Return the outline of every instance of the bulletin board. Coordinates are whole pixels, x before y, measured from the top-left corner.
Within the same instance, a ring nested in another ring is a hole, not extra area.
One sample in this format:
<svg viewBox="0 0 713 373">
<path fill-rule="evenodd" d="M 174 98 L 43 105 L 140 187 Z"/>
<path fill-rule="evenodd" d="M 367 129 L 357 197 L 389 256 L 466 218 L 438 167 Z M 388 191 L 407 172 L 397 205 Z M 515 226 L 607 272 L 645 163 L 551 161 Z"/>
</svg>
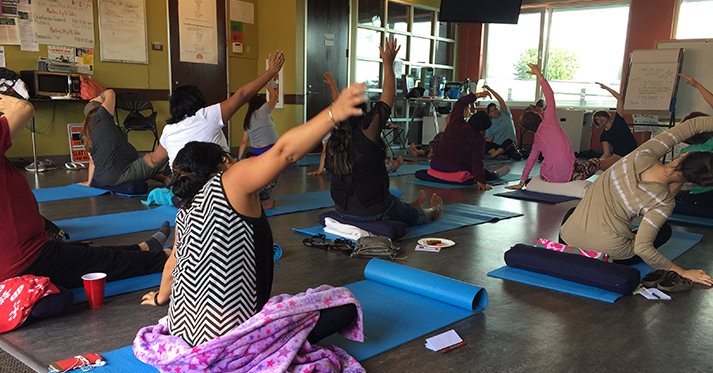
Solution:
<svg viewBox="0 0 713 373">
<path fill-rule="evenodd" d="M 624 104 L 624 112 L 628 114 L 655 114 L 666 115 L 674 110 L 678 83 L 678 77 L 683 59 L 683 48 L 669 49 L 634 50 L 631 54 L 627 76 L 627 83 L 623 94 Z"/>
<path fill-rule="evenodd" d="M 148 48 L 146 14 L 146 7 L 145 0 L 98 0 L 98 9 L 99 29 L 101 61 L 131 63 L 148 64 Z"/>
<path fill-rule="evenodd" d="M 687 74 L 696 80 L 709 90 L 713 90 L 713 74 L 711 74 L 711 61 L 713 61 L 713 39 L 693 39 L 689 40 L 672 40 L 660 41 L 656 44 L 658 49 L 672 49 L 685 48 L 685 58 L 681 69 L 681 73 Z M 686 83 L 684 78 L 679 78 L 679 87 L 677 92 L 676 109 L 676 117 L 679 119 L 693 111 L 700 111 L 713 115 L 713 109 L 705 100 L 697 89 Z"/>
<path fill-rule="evenodd" d="M 33 0 L 31 4 L 33 29 L 35 42 L 40 44 L 66 46 L 89 49 L 94 49 L 94 21 L 92 0 L 76 0 L 60 2 L 56 0 Z"/>
</svg>

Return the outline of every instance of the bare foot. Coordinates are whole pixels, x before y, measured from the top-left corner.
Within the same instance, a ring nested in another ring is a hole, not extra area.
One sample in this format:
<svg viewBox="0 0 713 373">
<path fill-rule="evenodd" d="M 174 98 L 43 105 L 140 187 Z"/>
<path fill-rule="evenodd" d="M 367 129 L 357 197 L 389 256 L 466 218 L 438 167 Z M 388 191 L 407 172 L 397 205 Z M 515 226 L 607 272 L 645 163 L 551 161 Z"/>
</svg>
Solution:
<svg viewBox="0 0 713 373">
<path fill-rule="evenodd" d="M 510 169 L 509 165 L 506 165 L 495 171 L 495 173 L 498 178 L 503 176 L 509 173 Z"/>
<path fill-rule="evenodd" d="M 418 156 L 418 152 L 416 148 L 414 143 L 411 143 L 409 146 L 410 154 L 411 152 L 412 156 L 416 157 Z"/>
<path fill-rule="evenodd" d="M 434 193 L 431 197 L 429 207 L 424 209 L 425 216 L 426 218 L 426 222 L 436 220 L 440 218 L 442 211 L 443 201 L 441 197 Z"/>
<path fill-rule="evenodd" d="M 393 161 L 393 157 L 390 156 L 385 164 L 388 166 L 388 165 L 392 165 Z"/>
<path fill-rule="evenodd" d="M 403 156 L 399 156 L 391 165 L 395 171 L 402 165 L 404 161 L 402 157 Z"/>
<path fill-rule="evenodd" d="M 273 198 L 267 198 L 269 199 L 261 200 L 260 202 L 262 206 L 263 209 L 265 210 L 274 208 L 276 206 L 277 200 Z"/>
<path fill-rule="evenodd" d="M 420 190 L 416 199 L 409 204 L 415 207 L 420 207 L 425 200 L 426 196 L 425 192 L 424 190 Z"/>
</svg>

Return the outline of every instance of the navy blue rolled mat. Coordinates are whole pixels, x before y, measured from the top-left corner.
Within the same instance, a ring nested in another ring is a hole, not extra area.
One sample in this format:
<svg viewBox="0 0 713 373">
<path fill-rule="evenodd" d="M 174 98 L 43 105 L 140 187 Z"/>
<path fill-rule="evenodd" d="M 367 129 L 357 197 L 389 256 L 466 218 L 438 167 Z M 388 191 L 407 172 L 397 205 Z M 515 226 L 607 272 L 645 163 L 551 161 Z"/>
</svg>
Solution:
<svg viewBox="0 0 713 373">
<path fill-rule="evenodd" d="M 577 199 L 579 198 L 575 197 L 543 193 L 525 190 L 515 190 L 515 191 L 499 193 L 493 195 L 517 199 L 530 201 L 543 202 L 553 204 L 564 202 Z"/>
<path fill-rule="evenodd" d="M 510 267 L 547 275 L 574 282 L 599 288 L 620 294 L 627 294 L 632 292 L 638 285 L 640 281 L 640 273 L 638 269 L 624 265 L 606 262 L 599 260 L 569 253 L 565 253 L 523 244 L 517 244 L 505 253 L 505 262 Z"/>
</svg>

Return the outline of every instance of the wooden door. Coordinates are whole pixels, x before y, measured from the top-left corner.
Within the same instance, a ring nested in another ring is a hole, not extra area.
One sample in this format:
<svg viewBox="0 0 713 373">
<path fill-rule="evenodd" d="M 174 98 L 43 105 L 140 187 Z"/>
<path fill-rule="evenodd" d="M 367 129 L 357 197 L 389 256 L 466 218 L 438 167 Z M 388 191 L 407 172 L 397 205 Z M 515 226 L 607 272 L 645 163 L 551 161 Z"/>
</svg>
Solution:
<svg viewBox="0 0 713 373">
<path fill-rule="evenodd" d="M 308 120 L 332 103 L 331 89 L 324 81 L 324 73 L 328 71 L 333 75 L 336 85 L 340 91 L 348 85 L 348 55 L 349 17 L 349 0 L 308 0 L 307 9 L 306 32 L 306 70 L 305 93 L 306 116 Z"/>
<path fill-rule="evenodd" d="M 226 36 L 226 11 L 225 0 L 214 0 L 216 4 L 216 26 L 218 45 L 218 52 L 217 65 L 211 64 L 180 62 L 180 54 L 178 12 L 178 0 L 169 0 L 169 24 L 171 52 L 170 58 L 171 74 L 171 85 L 172 91 L 183 85 L 195 85 L 202 91 L 208 105 L 221 102 L 227 98 L 229 93 L 228 89 L 226 54 L 227 45 Z"/>
</svg>

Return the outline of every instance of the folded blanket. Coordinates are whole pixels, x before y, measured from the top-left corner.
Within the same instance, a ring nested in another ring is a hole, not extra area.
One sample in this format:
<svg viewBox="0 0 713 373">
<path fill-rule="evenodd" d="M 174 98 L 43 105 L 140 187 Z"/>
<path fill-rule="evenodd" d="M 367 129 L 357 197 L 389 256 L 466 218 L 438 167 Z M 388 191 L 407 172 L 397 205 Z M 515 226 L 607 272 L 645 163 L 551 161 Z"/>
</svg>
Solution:
<svg viewBox="0 0 713 373">
<path fill-rule="evenodd" d="M 470 180 L 474 179 L 474 177 L 469 171 L 447 172 L 443 172 L 432 169 L 428 169 L 428 174 L 434 177 L 442 180 L 461 183 Z"/>
<path fill-rule="evenodd" d="M 363 342 L 363 319 L 361 306 L 348 289 L 324 285 L 293 296 L 284 294 L 271 298 L 260 312 L 223 336 L 194 347 L 187 344 L 182 338 L 169 335 L 167 325 L 168 316 L 161 319 L 157 325 L 141 328 L 134 341 L 133 350 L 138 359 L 157 368 L 163 372 L 186 372 L 190 371 L 213 372 L 346 372 L 353 373 L 365 371 L 361 365 L 343 350 L 335 346 L 320 347 L 307 343 L 307 337 L 319 318 L 319 310 L 348 304 L 356 304 L 358 316 L 352 324 L 339 333 L 346 338 Z"/>
<path fill-rule="evenodd" d="M 355 226 L 341 223 L 331 218 L 324 218 L 325 226 L 324 231 L 333 234 L 353 240 L 356 240 L 362 237 L 371 237 L 375 235 L 365 230 Z"/>
<path fill-rule="evenodd" d="M 602 261 L 611 263 L 612 262 L 608 254 L 600 252 L 588 250 L 583 250 L 573 246 L 569 246 L 538 237 L 535 246 L 555 251 L 576 254 L 591 258 L 597 259 Z"/>
</svg>

